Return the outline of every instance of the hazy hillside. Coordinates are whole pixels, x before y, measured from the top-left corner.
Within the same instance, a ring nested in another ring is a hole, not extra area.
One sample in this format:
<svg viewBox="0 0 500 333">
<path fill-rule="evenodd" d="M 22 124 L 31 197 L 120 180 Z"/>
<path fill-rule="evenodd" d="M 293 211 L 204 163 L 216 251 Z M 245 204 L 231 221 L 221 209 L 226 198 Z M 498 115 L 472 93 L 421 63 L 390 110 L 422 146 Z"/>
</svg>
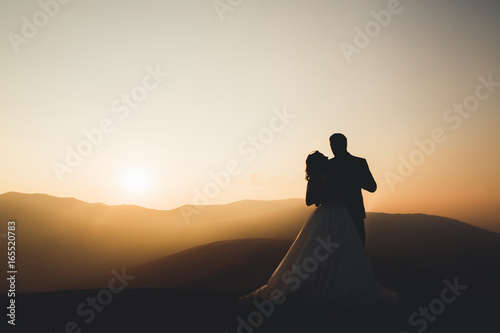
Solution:
<svg viewBox="0 0 500 333">
<path fill-rule="evenodd" d="M 477 276 L 486 276 L 490 279 L 500 281 L 500 235 L 459 221 L 442 217 L 420 214 L 396 214 L 368 213 L 366 228 L 367 232 L 367 248 L 370 254 L 377 257 L 418 265 L 436 272 L 445 271 L 451 268 L 459 267 L 466 271 L 473 269 L 477 272 Z"/>
<path fill-rule="evenodd" d="M 75 199 L 62 199 L 39 194 L 6 193 L 0 196 L 0 219 L 5 221 L 14 218 L 17 222 L 18 291 L 44 291 L 93 286 L 97 278 L 109 276 L 111 269 L 125 267 L 144 271 L 143 278 L 137 280 L 138 285 L 166 286 L 181 278 L 185 284 L 208 279 L 211 273 L 229 286 L 239 265 L 255 263 L 253 269 L 267 272 L 286 251 L 287 244 L 294 238 L 313 209 L 305 206 L 303 200 L 297 199 L 274 201 L 244 201 L 226 205 L 210 206 L 198 211 L 187 223 L 180 210 L 160 211 L 134 206 L 110 206 L 82 202 Z M 426 268 L 427 272 L 461 269 L 468 274 L 473 271 L 478 275 L 490 278 L 498 276 L 500 257 L 500 235 L 474 227 L 456 220 L 419 214 L 412 215 L 369 213 L 367 220 L 367 247 L 369 254 L 382 260 Z M 261 240 L 259 244 L 234 241 L 200 250 L 192 247 L 219 241 L 251 238 L 283 239 L 283 242 Z M 0 247 L 5 252 L 6 242 L 1 242 Z M 207 267 L 204 271 L 197 271 L 196 267 Z M 255 258 L 246 263 L 244 258 Z M 5 270 L 5 261 L 0 267 Z"/>
<path fill-rule="evenodd" d="M 263 239 L 256 238 L 254 239 L 242 239 L 221 241 L 199 246 L 154 260 L 138 266 L 126 268 L 126 273 L 135 277 L 127 288 L 190 288 L 212 290 L 238 291 L 250 289 L 260 282 L 265 282 L 284 256 L 293 241 L 289 240 Z M 74 286 L 81 289 L 100 288 L 106 285 L 112 275 L 106 274 L 83 284 Z"/>
</svg>

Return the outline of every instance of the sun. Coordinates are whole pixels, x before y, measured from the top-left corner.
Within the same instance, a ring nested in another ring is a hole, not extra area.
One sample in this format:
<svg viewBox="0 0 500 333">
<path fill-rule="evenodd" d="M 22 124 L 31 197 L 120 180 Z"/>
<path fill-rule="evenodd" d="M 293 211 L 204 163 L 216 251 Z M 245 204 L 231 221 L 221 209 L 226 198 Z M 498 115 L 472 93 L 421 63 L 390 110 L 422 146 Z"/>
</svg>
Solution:
<svg viewBox="0 0 500 333">
<path fill-rule="evenodd" d="M 123 171 L 121 178 L 122 185 L 128 192 L 133 194 L 142 193 L 149 188 L 151 184 L 151 180 L 150 175 L 147 169 L 139 167 L 129 167 Z"/>
</svg>

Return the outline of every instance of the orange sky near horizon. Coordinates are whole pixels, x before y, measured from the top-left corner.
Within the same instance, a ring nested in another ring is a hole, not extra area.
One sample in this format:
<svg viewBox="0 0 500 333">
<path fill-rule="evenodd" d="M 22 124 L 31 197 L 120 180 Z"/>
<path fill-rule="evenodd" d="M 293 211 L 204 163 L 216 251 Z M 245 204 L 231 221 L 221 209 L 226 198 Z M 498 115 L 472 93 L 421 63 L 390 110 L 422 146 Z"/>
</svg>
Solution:
<svg viewBox="0 0 500 333">
<path fill-rule="evenodd" d="M 12 191 L 47 194 L 109 204 L 133 204 L 156 209 L 171 209 L 186 204 L 221 204 L 247 199 L 268 200 L 303 197 L 305 193 L 304 166 L 306 155 L 317 149 L 332 157 L 327 138 L 336 131 L 346 134 L 351 154 L 366 158 L 379 187 L 375 194 L 364 192 L 367 211 L 395 213 L 420 213 L 440 215 L 491 228 L 499 223 L 500 155 L 500 45 L 498 41 L 500 6 L 496 1 L 370 1 L 248 1 L 216 8 L 211 1 L 90 1 L 43 6 L 36 2 L 3 2 L 0 6 L 0 30 L 5 36 L 0 44 L 2 54 L 0 144 L 2 150 L 0 193 Z"/>
</svg>

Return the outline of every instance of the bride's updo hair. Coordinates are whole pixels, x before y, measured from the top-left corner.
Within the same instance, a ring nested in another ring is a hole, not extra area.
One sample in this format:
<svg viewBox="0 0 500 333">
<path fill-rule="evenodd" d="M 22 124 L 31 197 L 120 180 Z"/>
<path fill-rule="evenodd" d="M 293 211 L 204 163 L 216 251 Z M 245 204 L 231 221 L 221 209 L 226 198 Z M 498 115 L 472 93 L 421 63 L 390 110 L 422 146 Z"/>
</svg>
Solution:
<svg viewBox="0 0 500 333">
<path fill-rule="evenodd" d="M 305 179 L 309 181 L 310 178 L 320 175 L 326 171 L 327 167 L 328 158 L 317 150 L 308 155 L 306 162 Z"/>
</svg>

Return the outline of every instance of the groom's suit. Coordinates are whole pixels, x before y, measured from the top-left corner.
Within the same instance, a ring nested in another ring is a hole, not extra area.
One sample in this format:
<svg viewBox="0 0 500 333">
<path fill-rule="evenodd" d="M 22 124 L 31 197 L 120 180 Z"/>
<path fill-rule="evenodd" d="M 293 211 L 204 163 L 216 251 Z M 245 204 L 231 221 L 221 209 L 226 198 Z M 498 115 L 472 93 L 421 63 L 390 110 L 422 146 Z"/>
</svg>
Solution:
<svg viewBox="0 0 500 333">
<path fill-rule="evenodd" d="M 364 220 L 366 216 L 361 189 L 373 192 L 377 189 L 377 185 L 370 171 L 367 163 L 365 159 L 353 156 L 348 153 L 335 157 L 329 160 L 330 171 L 334 174 L 336 179 L 340 182 L 342 195 L 342 201 L 346 207 L 351 216 L 363 245 L 365 245 L 365 233 Z"/>
</svg>

